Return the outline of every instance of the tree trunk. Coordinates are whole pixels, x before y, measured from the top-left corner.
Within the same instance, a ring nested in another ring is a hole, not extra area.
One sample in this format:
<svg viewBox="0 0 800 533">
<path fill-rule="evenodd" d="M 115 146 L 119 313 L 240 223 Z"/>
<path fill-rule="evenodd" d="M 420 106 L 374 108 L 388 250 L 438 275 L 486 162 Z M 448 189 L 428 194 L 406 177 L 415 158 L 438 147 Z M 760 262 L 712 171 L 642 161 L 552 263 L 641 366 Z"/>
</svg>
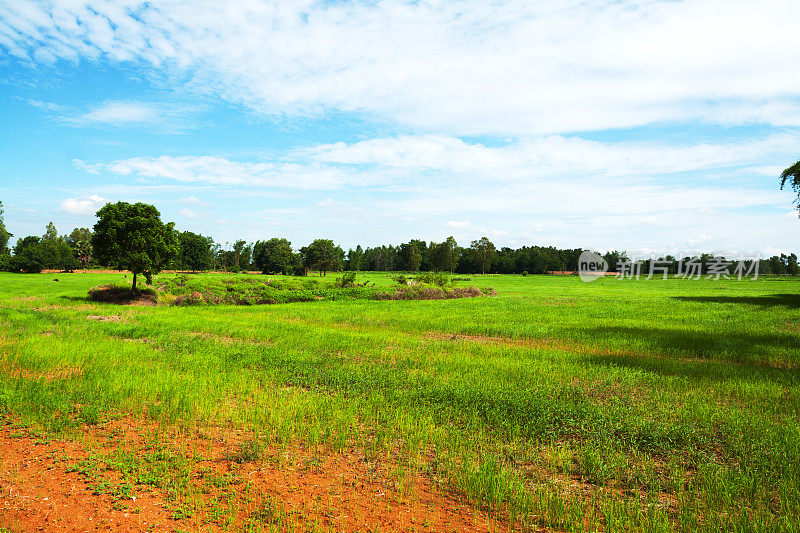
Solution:
<svg viewBox="0 0 800 533">
<path fill-rule="evenodd" d="M 137 274 L 138 273 L 134 272 L 133 273 L 132 292 L 136 292 L 136 288 Z"/>
</svg>

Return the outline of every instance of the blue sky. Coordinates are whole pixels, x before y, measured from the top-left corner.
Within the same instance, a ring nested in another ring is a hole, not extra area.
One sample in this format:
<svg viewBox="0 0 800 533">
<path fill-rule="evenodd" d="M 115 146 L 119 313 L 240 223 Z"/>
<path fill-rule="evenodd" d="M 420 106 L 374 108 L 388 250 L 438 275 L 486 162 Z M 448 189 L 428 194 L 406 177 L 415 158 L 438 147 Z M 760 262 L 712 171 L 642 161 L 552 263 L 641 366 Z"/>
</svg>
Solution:
<svg viewBox="0 0 800 533">
<path fill-rule="evenodd" d="M 775 0 L 757 5 L 745 0 L 583 0 L 416 2 L 252 2 L 157 1 L 39 2 L 0 0 L 0 193 L 8 229 L 17 236 L 42 233 L 51 219 L 61 232 L 94 224 L 94 212 L 106 201 L 143 201 L 157 205 L 164 219 L 224 242 L 286 236 L 298 247 L 322 236 L 347 246 L 405 242 L 412 237 L 439 241 L 452 233 L 462 246 L 486 234 L 499 246 L 537 244 L 649 253 L 716 251 L 732 255 L 800 250 L 800 226 L 791 191 L 778 191 L 778 173 L 800 157 L 800 34 L 796 31 L 800 2 Z"/>
</svg>

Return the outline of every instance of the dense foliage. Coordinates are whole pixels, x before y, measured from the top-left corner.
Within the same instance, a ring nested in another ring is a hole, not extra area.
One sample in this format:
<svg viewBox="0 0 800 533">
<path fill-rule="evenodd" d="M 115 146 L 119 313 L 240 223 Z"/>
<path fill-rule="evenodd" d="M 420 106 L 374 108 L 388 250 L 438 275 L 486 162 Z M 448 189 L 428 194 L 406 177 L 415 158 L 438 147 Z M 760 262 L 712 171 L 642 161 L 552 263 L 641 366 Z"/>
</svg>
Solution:
<svg viewBox="0 0 800 533">
<path fill-rule="evenodd" d="M 123 201 L 115 204 L 107 204 L 97 212 L 98 220 L 94 227 L 92 244 L 98 260 L 117 269 L 131 271 L 133 275 L 132 289 L 136 291 L 136 279 L 138 274 L 143 274 L 149 285 L 152 276 L 167 266 L 181 252 L 172 223 L 164 224 L 160 219 L 160 214 L 154 206 L 141 203 L 130 204 Z"/>
<path fill-rule="evenodd" d="M 781 175 L 781 189 L 783 189 L 788 182 L 792 190 L 796 193 L 795 206 L 800 210 L 800 160 L 793 165 L 784 170 Z"/>
</svg>

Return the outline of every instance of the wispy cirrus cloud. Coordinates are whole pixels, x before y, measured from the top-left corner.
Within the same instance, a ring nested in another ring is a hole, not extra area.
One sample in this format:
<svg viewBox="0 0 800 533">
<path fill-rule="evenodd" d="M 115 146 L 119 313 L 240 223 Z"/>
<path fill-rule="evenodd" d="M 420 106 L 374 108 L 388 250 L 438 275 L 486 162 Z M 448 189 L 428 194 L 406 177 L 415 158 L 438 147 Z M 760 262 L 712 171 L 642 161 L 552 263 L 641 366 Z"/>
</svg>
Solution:
<svg viewBox="0 0 800 533">
<path fill-rule="evenodd" d="M 121 176 L 135 176 L 146 178 L 177 181 L 184 183 L 200 183 L 227 186 L 265 187 L 299 189 L 334 189 L 346 184 L 366 183 L 371 177 L 349 174 L 340 169 L 312 163 L 306 164 L 289 161 L 237 161 L 218 156 L 160 156 L 158 157 L 138 157 L 116 161 L 102 165 L 108 172 Z"/>
<path fill-rule="evenodd" d="M 142 127 L 155 128 L 164 133 L 179 133 L 194 127 L 193 116 L 199 111 L 201 107 L 154 102 L 144 102 L 120 100 L 112 101 L 106 101 L 86 107 L 72 106 L 34 100 L 28 100 L 29 104 L 48 113 L 53 119 L 62 124 L 75 127 Z"/>
<path fill-rule="evenodd" d="M 145 104 L 137 102 L 106 102 L 85 113 L 80 114 L 70 119 L 78 124 L 100 124 L 117 125 L 151 123 L 162 120 L 162 114 L 157 106 L 149 104 Z"/>
<path fill-rule="evenodd" d="M 334 189 L 351 186 L 412 187 L 416 184 L 436 184 L 455 180 L 460 183 L 481 183 L 548 182 L 568 176 L 573 180 L 580 178 L 632 180 L 641 185 L 642 179 L 658 180 L 686 172 L 720 172 L 767 176 L 774 167 L 758 165 L 763 159 L 791 157 L 800 141 L 800 133 L 782 133 L 751 140 L 681 145 L 632 142 L 597 142 L 574 137 L 553 136 L 518 140 L 495 146 L 467 142 L 455 137 L 429 135 L 389 137 L 351 143 L 322 144 L 312 147 L 288 150 L 271 159 L 238 160 L 220 156 L 175 156 L 137 157 L 102 163 L 72 162 L 76 167 L 91 173 L 108 172 L 116 175 L 190 183 L 261 188 L 312 189 Z"/>
<path fill-rule="evenodd" d="M 586 2 L 582 0 L 425 2 L 388 1 L 364 2 L 235 3 L 220 12 L 217 2 L 160 0 L 133 5 L 124 2 L 82 3 L 21 0 L 0 5 L 0 45 L 9 55 L 31 63 L 90 60 L 146 66 L 152 76 L 196 93 L 208 93 L 277 117 L 319 115 L 334 111 L 365 113 L 418 129 L 454 135 L 493 134 L 523 136 L 628 127 L 664 121 L 694 120 L 720 124 L 763 124 L 800 126 L 800 70 L 785 67 L 800 64 L 800 35 L 794 28 L 800 9 L 796 0 L 774 0 L 756 5 L 751 0 L 700 0 L 688 2 L 634 0 Z M 125 117 L 124 109 L 106 110 L 107 116 Z"/>
</svg>

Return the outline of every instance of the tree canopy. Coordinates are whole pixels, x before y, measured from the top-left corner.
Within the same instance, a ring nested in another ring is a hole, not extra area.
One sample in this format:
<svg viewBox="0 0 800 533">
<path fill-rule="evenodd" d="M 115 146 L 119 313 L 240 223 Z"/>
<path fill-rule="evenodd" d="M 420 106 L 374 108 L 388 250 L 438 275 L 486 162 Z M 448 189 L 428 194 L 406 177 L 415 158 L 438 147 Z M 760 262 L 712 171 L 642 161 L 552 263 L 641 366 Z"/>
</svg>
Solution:
<svg viewBox="0 0 800 533">
<path fill-rule="evenodd" d="M 285 274 L 293 271 L 296 263 L 296 258 L 289 241 L 284 238 L 272 238 L 266 241 L 260 241 L 256 242 L 253 248 L 253 263 L 256 268 L 266 274 L 273 273 L 278 273 Z"/>
<path fill-rule="evenodd" d="M 126 202 L 108 203 L 97 212 L 99 220 L 94 226 L 92 241 L 95 255 L 100 262 L 121 270 L 126 269 L 133 273 L 133 283 L 132 290 L 136 290 L 137 274 L 143 274 L 149 284 L 153 275 L 159 272 L 178 255 L 180 248 L 172 223 L 165 224 L 160 219 L 160 213 L 154 206 L 142 203 L 131 204 Z"/>
<path fill-rule="evenodd" d="M 438 244 L 432 243 L 430 249 L 430 258 L 433 269 L 438 272 L 447 271 L 451 272 L 455 270 L 458 264 L 460 253 L 457 243 L 452 235 L 443 242 Z"/>
<path fill-rule="evenodd" d="M 490 269 L 495 253 L 495 245 L 485 236 L 478 240 L 472 241 L 471 248 L 475 254 L 477 261 L 481 268 L 481 272 L 484 274 Z"/>
<path fill-rule="evenodd" d="M 181 268 L 196 271 L 207 270 L 211 267 L 213 260 L 213 256 L 211 247 L 213 243 L 213 239 L 189 231 L 185 231 L 178 234 L 180 249 L 178 259 L 178 266 Z"/>
<path fill-rule="evenodd" d="M 341 270 L 344 254 L 343 250 L 339 247 L 334 245 L 333 240 L 323 239 L 316 239 L 308 247 L 301 248 L 300 252 L 302 257 L 304 267 L 308 269 L 316 270 L 326 275 L 327 271 Z"/>
<path fill-rule="evenodd" d="M 781 191 L 788 181 L 792 190 L 796 193 L 795 205 L 799 211 L 800 209 L 800 160 L 793 165 L 784 170 L 781 174 Z"/>
</svg>

